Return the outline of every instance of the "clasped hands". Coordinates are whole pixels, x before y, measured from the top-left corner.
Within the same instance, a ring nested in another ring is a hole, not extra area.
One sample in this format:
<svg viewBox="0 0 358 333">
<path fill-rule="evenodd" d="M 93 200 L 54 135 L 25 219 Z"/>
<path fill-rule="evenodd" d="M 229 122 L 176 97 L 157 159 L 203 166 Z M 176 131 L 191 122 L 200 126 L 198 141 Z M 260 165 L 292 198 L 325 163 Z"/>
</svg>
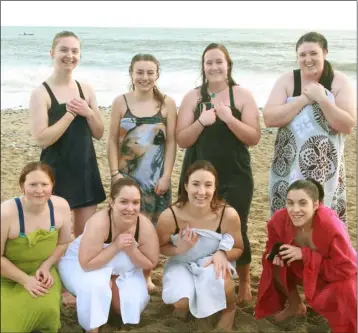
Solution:
<svg viewBox="0 0 358 333">
<path fill-rule="evenodd" d="M 91 114 L 92 111 L 86 101 L 81 98 L 73 98 L 73 99 L 66 103 L 66 111 L 73 113 L 76 115 L 79 115 L 86 118 L 87 117 Z"/>
<path fill-rule="evenodd" d="M 218 102 L 220 103 L 214 105 L 211 109 L 206 110 L 206 105 L 205 103 L 201 104 L 203 105 L 201 114 L 199 118 L 199 120 L 202 124 L 204 126 L 210 126 L 215 123 L 217 117 L 227 124 L 228 123 L 234 118 L 230 107 L 221 102 Z"/>
<path fill-rule="evenodd" d="M 273 259 L 272 263 L 277 266 L 284 267 L 286 261 L 287 266 L 291 266 L 289 265 L 294 261 L 298 260 L 302 260 L 302 249 L 299 247 L 294 246 L 286 244 L 284 244 L 280 246 L 279 254 L 275 255 L 274 259 Z M 270 255 L 267 255 L 266 257 L 266 258 Z"/>
</svg>

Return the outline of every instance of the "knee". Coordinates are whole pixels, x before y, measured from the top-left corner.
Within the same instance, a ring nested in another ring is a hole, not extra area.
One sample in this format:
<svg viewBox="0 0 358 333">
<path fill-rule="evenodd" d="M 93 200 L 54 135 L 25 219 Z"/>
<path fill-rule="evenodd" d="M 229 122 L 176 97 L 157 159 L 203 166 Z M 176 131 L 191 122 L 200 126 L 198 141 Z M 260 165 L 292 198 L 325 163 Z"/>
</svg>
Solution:
<svg viewBox="0 0 358 333">
<path fill-rule="evenodd" d="M 188 309 L 189 307 L 189 299 L 185 297 L 185 298 L 180 299 L 180 300 L 175 303 L 174 302 L 174 307 L 177 309 Z"/>
</svg>

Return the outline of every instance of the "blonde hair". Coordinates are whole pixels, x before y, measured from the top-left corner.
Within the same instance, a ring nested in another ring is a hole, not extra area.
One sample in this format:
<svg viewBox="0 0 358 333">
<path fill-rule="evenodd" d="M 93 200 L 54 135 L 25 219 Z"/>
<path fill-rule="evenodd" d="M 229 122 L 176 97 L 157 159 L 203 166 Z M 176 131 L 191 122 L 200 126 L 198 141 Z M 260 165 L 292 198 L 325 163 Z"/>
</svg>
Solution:
<svg viewBox="0 0 358 333">
<path fill-rule="evenodd" d="M 70 31 L 60 31 L 62 32 L 57 33 L 54 38 L 52 42 L 52 50 L 54 50 L 59 41 L 60 38 L 67 37 L 73 37 L 77 39 L 80 43 L 80 40 L 76 34 Z"/>
</svg>

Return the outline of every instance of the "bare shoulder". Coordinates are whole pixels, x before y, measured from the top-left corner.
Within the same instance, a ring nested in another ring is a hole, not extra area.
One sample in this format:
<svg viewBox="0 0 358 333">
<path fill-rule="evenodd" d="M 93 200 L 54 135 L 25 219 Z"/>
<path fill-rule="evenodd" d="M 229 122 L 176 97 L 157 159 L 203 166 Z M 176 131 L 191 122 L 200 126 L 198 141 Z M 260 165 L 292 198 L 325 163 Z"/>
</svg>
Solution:
<svg viewBox="0 0 358 333">
<path fill-rule="evenodd" d="M 46 101 L 47 103 L 47 100 L 50 101 L 50 97 L 44 85 L 42 84 L 40 84 L 33 89 L 31 93 L 31 99 L 42 100 Z"/>
<path fill-rule="evenodd" d="M 224 218 L 228 220 L 228 221 L 232 221 L 236 220 L 240 221 L 240 220 L 239 216 L 237 212 L 234 208 L 230 206 L 226 206 L 224 214 Z"/>
<path fill-rule="evenodd" d="M 347 76 L 347 75 L 342 72 L 335 70 L 334 71 L 334 76 L 332 84 L 332 90 L 338 90 L 338 91 L 343 87 L 348 84 L 349 86 L 349 80 Z"/>
<path fill-rule="evenodd" d="M 197 103 L 201 96 L 200 92 L 200 88 L 196 88 L 191 90 L 184 95 L 184 99 L 191 102 L 196 103 Z"/>
<path fill-rule="evenodd" d="M 233 91 L 233 92 L 235 96 L 236 97 L 242 100 L 244 100 L 248 98 L 253 98 L 253 96 L 252 92 L 248 89 L 242 86 L 238 85 L 232 87 Z"/>
<path fill-rule="evenodd" d="M 166 103 L 170 106 L 176 106 L 176 104 L 175 100 L 171 97 L 167 95 L 165 95 L 165 100 L 164 98 L 165 103 Z"/>
<path fill-rule="evenodd" d="M 166 95 L 164 100 L 165 104 L 165 113 L 170 114 L 168 113 L 177 115 L 176 114 L 177 112 L 177 108 L 175 100 L 171 97 L 167 95 Z"/>
<path fill-rule="evenodd" d="M 14 199 L 10 199 L 1 203 L 1 222 L 2 224 L 7 223 L 13 219 L 14 219 L 16 215 L 18 216 L 16 204 Z"/>
<path fill-rule="evenodd" d="M 153 224 L 149 218 L 142 214 L 140 214 L 139 216 L 141 231 L 143 228 L 145 232 L 148 233 L 152 232 L 156 233 L 155 228 Z"/>
<path fill-rule="evenodd" d="M 121 95 L 116 96 L 113 101 L 112 104 L 112 106 L 118 108 L 118 109 L 122 109 L 126 108 L 126 103 L 124 97 L 125 94 L 121 94 Z"/>
<path fill-rule="evenodd" d="M 63 209 L 70 209 L 70 207 L 67 201 L 63 198 L 59 196 L 53 195 L 51 196 L 51 200 L 54 206 L 54 208 Z"/>
</svg>

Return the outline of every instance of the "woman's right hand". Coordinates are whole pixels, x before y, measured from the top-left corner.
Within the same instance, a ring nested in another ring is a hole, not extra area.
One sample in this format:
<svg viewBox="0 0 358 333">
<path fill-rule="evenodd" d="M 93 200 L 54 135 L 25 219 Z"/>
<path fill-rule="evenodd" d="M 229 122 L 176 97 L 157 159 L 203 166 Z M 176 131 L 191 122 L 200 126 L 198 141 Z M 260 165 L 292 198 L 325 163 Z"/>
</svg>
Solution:
<svg viewBox="0 0 358 333">
<path fill-rule="evenodd" d="M 199 121 L 205 126 L 210 126 L 215 123 L 216 119 L 216 116 L 215 109 L 213 108 L 206 110 L 206 106 L 207 105 L 203 104 L 201 115 L 200 114 Z"/>
<path fill-rule="evenodd" d="M 199 235 L 190 229 L 188 225 L 185 229 L 181 229 L 179 232 L 178 236 L 177 249 L 177 253 L 181 255 L 184 254 L 196 245 L 196 244 L 199 239 Z"/>
<path fill-rule="evenodd" d="M 303 93 L 300 96 L 300 97 L 303 101 L 305 105 L 311 105 L 315 102 L 311 100 L 308 96 Z"/>
<path fill-rule="evenodd" d="M 28 277 L 23 285 L 24 287 L 30 294 L 33 298 L 38 298 L 38 296 L 43 296 L 47 294 L 48 292 L 48 290 L 41 281 L 38 281 L 35 276 L 28 276 Z"/>
<path fill-rule="evenodd" d="M 115 244 L 118 250 L 119 251 L 131 246 L 134 244 L 135 240 L 132 234 L 128 233 L 123 233 L 125 234 L 120 234 L 116 237 L 115 242 Z"/>
</svg>

